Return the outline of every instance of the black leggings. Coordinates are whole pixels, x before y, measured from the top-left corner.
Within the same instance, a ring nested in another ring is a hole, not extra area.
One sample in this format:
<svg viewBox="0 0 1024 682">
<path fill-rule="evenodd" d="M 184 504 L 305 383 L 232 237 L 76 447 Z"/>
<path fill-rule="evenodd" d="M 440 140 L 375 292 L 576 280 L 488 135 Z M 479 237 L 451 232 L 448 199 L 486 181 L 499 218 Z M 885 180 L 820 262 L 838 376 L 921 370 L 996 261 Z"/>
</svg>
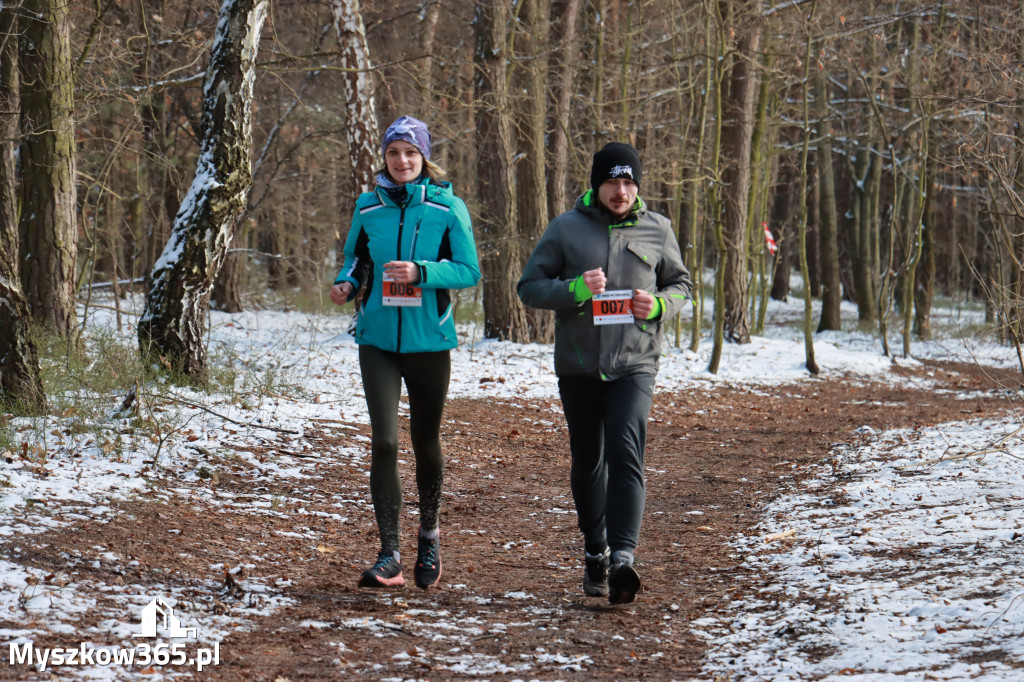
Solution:
<svg viewBox="0 0 1024 682">
<path fill-rule="evenodd" d="M 400 551 L 399 533 L 402 502 L 402 488 L 398 468 L 398 409 L 403 379 L 409 396 L 410 436 L 416 462 L 416 476 L 419 495 L 420 523 L 423 529 L 432 530 L 438 525 L 444 470 L 444 462 L 440 439 L 440 427 L 450 379 L 450 351 L 401 354 L 385 351 L 369 345 L 359 345 L 359 356 L 363 385 L 372 429 L 370 481 L 371 493 L 383 552 Z"/>
</svg>

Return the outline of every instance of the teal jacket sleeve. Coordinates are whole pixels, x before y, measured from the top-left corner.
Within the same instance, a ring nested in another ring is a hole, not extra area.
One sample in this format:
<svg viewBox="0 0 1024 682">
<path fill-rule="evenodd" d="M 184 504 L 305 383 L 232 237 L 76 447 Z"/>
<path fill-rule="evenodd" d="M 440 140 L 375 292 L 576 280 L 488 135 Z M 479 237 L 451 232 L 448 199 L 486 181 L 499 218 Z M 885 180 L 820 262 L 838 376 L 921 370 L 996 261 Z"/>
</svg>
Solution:
<svg viewBox="0 0 1024 682">
<path fill-rule="evenodd" d="M 371 275 L 372 262 L 369 255 L 367 235 L 363 228 L 358 207 L 354 213 L 351 226 L 347 236 L 343 253 L 344 257 L 343 266 L 334 280 L 335 285 L 347 282 L 352 283 L 353 289 L 347 300 L 352 299 L 360 288 L 366 283 L 366 279 Z"/>
<path fill-rule="evenodd" d="M 436 288 L 459 289 L 472 287 L 478 283 L 481 276 L 470 216 L 464 202 L 455 196 L 452 201 L 446 227 L 448 246 L 446 250 L 450 252 L 450 258 L 443 258 L 439 262 L 429 261 L 415 261 L 420 268 L 421 278 L 417 285 L 423 288 Z"/>
</svg>

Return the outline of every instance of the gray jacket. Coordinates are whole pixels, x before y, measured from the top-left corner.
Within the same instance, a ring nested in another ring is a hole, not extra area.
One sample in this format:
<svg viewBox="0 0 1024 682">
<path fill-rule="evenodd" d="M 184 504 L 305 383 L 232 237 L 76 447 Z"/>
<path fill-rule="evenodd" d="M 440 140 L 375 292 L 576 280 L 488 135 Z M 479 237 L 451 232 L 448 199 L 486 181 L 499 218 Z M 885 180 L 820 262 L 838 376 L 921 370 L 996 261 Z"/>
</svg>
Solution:
<svg viewBox="0 0 1024 682">
<path fill-rule="evenodd" d="M 612 216 L 597 206 L 595 192 L 589 191 L 577 200 L 574 208 L 551 221 L 530 256 L 517 287 L 519 298 L 530 307 L 555 310 L 556 315 L 555 352 L 555 371 L 557 375 L 588 375 L 610 380 L 636 373 L 658 373 L 663 324 L 680 311 L 689 298 L 691 282 L 669 220 L 663 216 L 646 210 L 641 200 L 637 199 L 637 208 L 623 223 L 611 224 Z M 635 321 L 631 323 L 599 326 L 594 325 L 592 300 L 579 303 L 569 285 L 582 273 L 602 266 L 607 278 L 606 290 L 642 289 L 660 297 L 663 313 L 656 319 Z"/>
</svg>

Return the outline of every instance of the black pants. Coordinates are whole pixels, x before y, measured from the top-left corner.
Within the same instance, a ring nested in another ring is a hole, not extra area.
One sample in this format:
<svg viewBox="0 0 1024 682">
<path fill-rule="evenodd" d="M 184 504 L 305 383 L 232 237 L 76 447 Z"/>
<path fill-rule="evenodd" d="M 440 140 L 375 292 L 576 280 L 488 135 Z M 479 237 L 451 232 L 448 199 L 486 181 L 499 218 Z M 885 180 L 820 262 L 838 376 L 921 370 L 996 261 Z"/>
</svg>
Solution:
<svg viewBox="0 0 1024 682">
<path fill-rule="evenodd" d="M 650 410 L 656 377 L 651 374 L 637 374 L 609 381 L 583 376 L 559 376 L 559 389 L 570 437 L 571 462 L 571 487 L 586 551 L 591 554 L 598 554 L 608 547 L 613 551 L 634 552 L 638 542 L 645 501 L 644 460 L 648 415 Z"/>
<path fill-rule="evenodd" d="M 421 527 L 430 531 L 438 525 L 444 470 L 444 463 L 439 434 L 450 378 L 450 351 L 402 354 L 385 351 L 369 345 L 359 345 L 359 355 L 363 384 L 372 430 L 371 447 L 370 488 L 383 552 L 400 551 L 399 535 L 402 488 L 398 468 L 398 409 L 403 379 L 409 396 L 410 436 L 415 456 Z"/>
</svg>

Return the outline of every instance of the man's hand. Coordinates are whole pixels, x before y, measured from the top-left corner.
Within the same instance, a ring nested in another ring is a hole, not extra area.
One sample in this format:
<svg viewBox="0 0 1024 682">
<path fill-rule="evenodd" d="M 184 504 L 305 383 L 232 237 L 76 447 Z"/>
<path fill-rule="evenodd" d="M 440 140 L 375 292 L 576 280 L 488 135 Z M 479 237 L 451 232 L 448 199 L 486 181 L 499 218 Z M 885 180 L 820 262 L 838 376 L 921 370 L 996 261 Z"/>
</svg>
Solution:
<svg viewBox="0 0 1024 682">
<path fill-rule="evenodd" d="M 607 280 L 602 268 L 600 268 L 584 272 L 582 276 L 584 283 L 593 294 L 600 294 L 605 291 Z"/>
<path fill-rule="evenodd" d="M 330 299 L 333 303 L 340 306 L 345 304 L 353 290 L 353 285 L 349 282 L 344 282 L 339 284 L 335 284 L 331 289 L 329 293 Z"/>
<path fill-rule="evenodd" d="M 408 261 L 390 261 L 384 264 L 385 274 L 392 278 L 392 280 L 398 283 L 414 284 L 419 281 L 419 268 L 415 263 Z"/>
<path fill-rule="evenodd" d="M 635 319 L 644 320 L 650 315 L 654 307 L 655 299 L 653 295 L 641 289 L 635 289 L 633 294 L 632 303 L 632 311 Z"/>
</svg>

